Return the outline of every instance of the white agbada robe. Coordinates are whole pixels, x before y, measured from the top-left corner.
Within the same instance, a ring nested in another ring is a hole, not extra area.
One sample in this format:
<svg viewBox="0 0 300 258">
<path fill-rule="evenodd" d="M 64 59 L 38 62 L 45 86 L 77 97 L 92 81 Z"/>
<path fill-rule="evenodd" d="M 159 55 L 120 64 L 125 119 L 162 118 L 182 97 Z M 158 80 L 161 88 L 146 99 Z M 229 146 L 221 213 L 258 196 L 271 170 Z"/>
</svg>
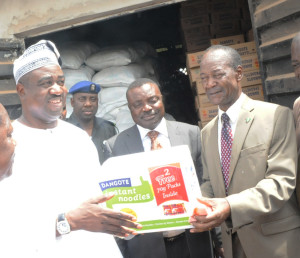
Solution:
<svg viewBox="0 0 300 258">
<path fill-rule="evenodd" d="M 24 125 L 17 121 L 13 122 L 14 131 L 13 136 L 17 143 L 12 176 L 0 182 L 0 257 L 8 258 L 13 257 L 64 257 L 102 257 L 113 258 L 122 257 L 116 242 L 111 235 L 100 233 L 94 233 L 81 230 L 56 238 L 55 229 L 57 215 L 78 207 L 82 202 L 101 194 L 97 181 L 100 170 L 97 151 L 93 143 L 84 131 L 66 122 L 59 120 L 56 128 L 47 130 L 31 128 Z"/>
</svg>

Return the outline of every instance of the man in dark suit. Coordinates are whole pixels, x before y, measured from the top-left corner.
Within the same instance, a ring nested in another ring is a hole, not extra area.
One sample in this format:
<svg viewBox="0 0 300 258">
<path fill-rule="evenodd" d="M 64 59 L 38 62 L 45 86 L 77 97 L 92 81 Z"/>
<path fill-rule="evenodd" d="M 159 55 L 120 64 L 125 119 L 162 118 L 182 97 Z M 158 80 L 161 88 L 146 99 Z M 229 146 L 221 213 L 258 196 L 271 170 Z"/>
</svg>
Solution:
<svg viewBox="0 0 300 258">
<path fill-rule="evenodd" d="M 130 85 L 127 91 L 126 95 L 133 120 L 137 124 L 110 139 L 106 143 L 107 151 L 110 156 L 117 156 L 147 151 L 151 151 L 151 141 L 148 132 L 154 130 L 159 133 L 157 137 L 158 144 L 163 148 L 180 145 L 188 145 L 195 165 L 199 181 L 201 181 L 202 175 L 200 132 L 199 127 L 174 121 L 169 121 L 164 118 L 165 111 L 161 93 L 156 83 L 149 79 L 142 78 L 137 80 Z M 141 257 L 150 258 L 170 258 L 201 257 L 205 258 L 212 257 L 212 250 L 209 232 L 195 234 L 191 234 L 188 230 L 177 230 L 165 232 L 150 233 L 139 235 L 129 240 L 117 239 L 118 244 L 125 258 Z"/>
</svg>

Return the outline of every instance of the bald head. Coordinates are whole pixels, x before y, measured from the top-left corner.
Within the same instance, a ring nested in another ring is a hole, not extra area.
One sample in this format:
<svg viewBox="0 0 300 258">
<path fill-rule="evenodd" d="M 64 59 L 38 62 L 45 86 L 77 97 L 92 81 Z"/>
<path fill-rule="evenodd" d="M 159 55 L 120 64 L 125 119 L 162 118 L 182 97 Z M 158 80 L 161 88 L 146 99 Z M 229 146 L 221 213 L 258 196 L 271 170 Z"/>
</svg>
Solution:
<svg viewBox="0 0 300 258">
<path fill-rule="evenodd" d="M 222 54 L 224 58 L 223 58 L 232 69 L 236 70 L 238 66 L 240 66 L 242 65 L 242 61 L 240 56 L 238 52 L 234 49 L 228 46 L 218 45 L 212 45 L 212 46 L 208 48 L 205 52 L 205 55 L 208 55 L 214 53 L 218 53 Z M 202 59 L 204 59 L 203 57 Z"/>
<path fill-rule="evenodd" d="M 292 65 L 294 69 L 295 76 L 300 80 L 300 31 L 299 34 L 298 32 L 294 38 L 293 37 L 291 48 L 291 57 Z"/>
</svg>

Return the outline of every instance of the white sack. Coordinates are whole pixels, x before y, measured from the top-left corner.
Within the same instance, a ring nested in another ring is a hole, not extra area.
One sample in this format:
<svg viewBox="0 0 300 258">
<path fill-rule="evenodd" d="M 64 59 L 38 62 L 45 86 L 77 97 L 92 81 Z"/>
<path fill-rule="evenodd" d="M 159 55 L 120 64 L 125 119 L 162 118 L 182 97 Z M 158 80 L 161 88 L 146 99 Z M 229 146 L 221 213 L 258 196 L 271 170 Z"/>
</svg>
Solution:
<svg viewBox="0 0 300 258">
<path fill-rule="evenodd" d="M 91 81 L 93 76 L 95 72 L 89 67 L 85 65 L 84 65 L 77 69 L 78 70 L 64 68 L 63 70 L 65 77 L 65 86 L 66 86 L 68 90 L 75 84 L 81 81 Z"/>
<path fill-rule="evenodd" d="M 102 104 L 102 103 L 98 105 L 98 110 L 96 114 L 97 117 L 102 117 L 102 118 L 108 113 L 112 112 L 112 111 L 125 105 L 127 105 L 127 101 L 125 100 L 121 100 L 119 101 L 107 103 Z"/>
<path fill-rule="evenodd" d="M 132 118 L 131 114 L 128 108 L 128 106 L 126 110 L 125 108 L 119 111 L 116 117 L 116 125 L 119 130 L 119 132 L 121 132 L 130 127 L 134 125 L 135 123 Z"/>
<path fill-rule="evenodd" d="M 79 69 L 79 68 L 89 56 L 99 50 L 99 48 L 94 44 L 90 42 L 69 42 L 62 45 L 58 46 L 58 49 L 60 53 L 62 61 L 62 68 Z"/>
<path fill-rule="evenodd" d="M 104 69 L 93 76 L 92 81 L 99 84 L 103 87 L 119 87 L 117 86 L 127 87 L 134 81 L 139 78 L 144 78 L 147 74 L 146 70 L 145 70 L 144 66 L 136 64 L 130 64 L 126 66 L 124 66 L 112 67 Z"/>
<path fill-rule="evenodd" d="M 106 68 L 110 67 L 127 65 L 131 63 L 136 61 L 138 56 L 135 50 L 127 46 L 116 46 L 114 47 L 107 47 L 102 49 L 96 53 L 90 56 L 85 62 L 85 63 L 96 71 L 99 71 Z"/>
<path fill-rule="evenodd" d="M 102 88 L 99 94 L 99 104 L 110 103 L 122 101 L 126 101 L 126 95 L 127 87 L 111 87 L 109 88 Z"/>
</svg>

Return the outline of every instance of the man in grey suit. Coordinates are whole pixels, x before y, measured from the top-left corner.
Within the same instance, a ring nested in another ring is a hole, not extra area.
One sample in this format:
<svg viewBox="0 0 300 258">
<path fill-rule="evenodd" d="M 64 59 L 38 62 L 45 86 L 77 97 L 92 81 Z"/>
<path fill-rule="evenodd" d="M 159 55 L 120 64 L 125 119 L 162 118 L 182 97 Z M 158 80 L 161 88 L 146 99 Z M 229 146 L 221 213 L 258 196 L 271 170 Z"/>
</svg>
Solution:
<svg viewBox="0 0 300 258">
<path fill-rule="evenodd" d="M 222 224 L 222 238 L 226 258 L 278 258 L 299 257 L 300 249 L 299 241 L 300 237 L 300 214 L 297 206 L 295 193 L 297 156 L 295 132 L 292 113 L 288 108 L 266 102 L 253 100 L 242 93 L 241 82 L 243 75 L 240 55 L 232 48 L 218 45 L 209 48 L 203 56 L 200 66 L 200 74 L 203 86 L 210 101 L 219 106 L 219 113 L 202 131 L 202 146 L 203 178 L 204 182 L 201 187 L 203 195 L 209 198 L 203 198 L 212 208 L 212 212 L 206 216 L 192 216 L 189 221 L 197 228 L 190 230 L 194 232 L 201 232 Z"/>
<path fill-rule="evenodd" d="M 168 148 L 172 146 L 184 145 L 188 145 L 196 168 L 198 179 L 201 180 L 202 174 L 200 131 L 198 127 L 174 121 L 169 121 L 164 118 L 165 111 L 161 93 L 156 83 L 149 79 L 143 78 L 135 81 L 129 87 L 126 95 L 128 102 L 128 106 L 131 112 L 132 117 L 136 124 L 132 127 L 109 139 L 106 144 L 110 156 L 117 156 L 147 151 L 151 151 L 151 141 L 147 133 L 153 129 L 159 133 L 157 139 L 162 148 Z M 151 233 L 136 236 L 130 240 L 116 239 L 125 258 L 141 257 L 150 258 L 165 258 L 169 257 L 176 258 L 195 258 L 204 257 L 202 258 L 212 257 L 210 237 L 208 232 L 192 234 L 187 230 L 174 231 Z"/>
</svg>

